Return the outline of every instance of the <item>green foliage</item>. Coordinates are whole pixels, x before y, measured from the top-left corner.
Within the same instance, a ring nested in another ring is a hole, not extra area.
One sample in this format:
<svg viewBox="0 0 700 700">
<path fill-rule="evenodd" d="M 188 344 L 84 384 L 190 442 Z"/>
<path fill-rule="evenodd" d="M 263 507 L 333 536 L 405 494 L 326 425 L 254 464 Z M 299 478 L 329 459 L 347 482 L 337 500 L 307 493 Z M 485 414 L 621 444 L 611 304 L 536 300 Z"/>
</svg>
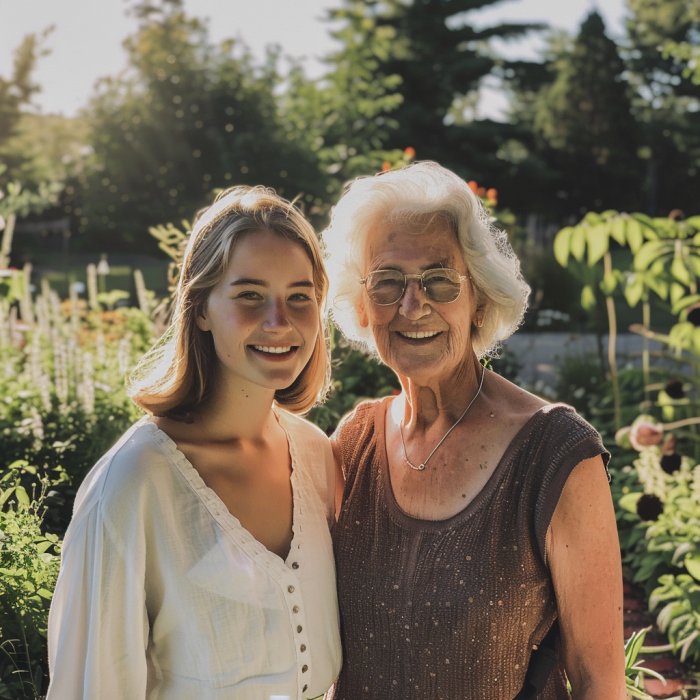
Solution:
<svg viewBox="0 0 700 700">
<path fill-rule="evenodd" d="M 397 377 L 386 365 L 369 357 L 363 352 L 353 349 L 342 337 L 339 331 L 334 329 L 333 334 L 333 349 L 332 370 L 333 382 L 330 394 L 325 404 L 313 408 L 308 417 L 328 434 L 332 433 L 341 418 L 363 400 L 383 397 L 399 391 L 400 387 Z"/>
<path fill-rule="evenodd" d="M 637 665 L 636 660 L 643 647 L 644 640 L 649 629 L 646 629 L 633 633 L 625 645 L 625 675 L 627 692 L 629 697 L 641 700 L 650 700 L 653 698 L 644 691 L 643 680 L 645 676 L 650 676 L 659 680 L 664 680 L 662 676 L 656 672 L 646 667 Z"/>
<path fill-rule="evenodd" d="M 151 343 L 152 323 L 139 309 L 121 308 L 111 311 L 90 311 L 84 301 L 75 298 L 61 304 L 55 293 L 47 288 L 34 300 L 26 296 L 22 303 L 22 320 L 27 327 L 19 331 L 7 301 L 0 299 L 0 352 L 3 358 L 3 371 L 0 375 L 0 443 L 5 461 L 25 460 L 50 474 L 66 474 L 47 497 L 46 527 L 56 532 L 63 532 L 67 526 L 76 489 L 91 466 L 139 416 L 139 411 L 127 397 L 124 387 L 125 375 Z"/>
<path fill-rule="evenodd" d="M 682 54 L 676 60 L 672 46 L 685 44 L 697 45 L 697 32 L 700 27 L 697 0 L 628 0 L 626 63 L 628 70 L 628 80 L 635 90 L 633 110 L 640 129 L 638 152 L 644 163 L 645 177 L 645 209 L 650 215 L 665 214 L 674 209 L 688 210 L 693 208 L 697 199 L 698 177 L 698 154 L 700 147 L 700 114 L 697 110 L 700 88 L 683 76 L 689 67 Z M 662 50 L 664 46 L 670 47 L 668 53 Z"/>
<path fill-rule="evenodd" d="M 178 218 L 201 207 L 203 195 L 211 196 L 215 188 L 242 183 L 266 184 L 291 199 L 301 194 L 304 205 L 320 207 L 318 215 L 325 211 L 329 175 L 321 171 L 315 154 L 304 140 L 298 140 L 292 124 L 281 118 L 277 97 L 281 79 L 276 68 L 277 56 L 271 52 L 263 65 L 256 65 L 246 47 L 233 40 L 213 44 L 203 23 L 186 15 L 181 0 L 166 0 L 160 3 L 143 2 L 134 8 L 140 24 L 137 33 L 126 40 L 130 71 L 118 77 L 103 80 L 86 114 L 93 154 L 65 197 L 65 204 L 72 207 L 77 233 L 89 232 L 91 244 L 102 249 L 127 244 L 131 250 L 152 252 L 155 246 L 145 234 L 149 226 Z"/>
<path fill-rule="evenodd" d="M 0 698 L 32 700 L 44 694 L 48 685 L 48 674 L 46 641 L 49 606 L 59 569 L 60 540 L 57 535 L 45 533 L 42 526 L 48 489 L 60 483 L 60 477 L 39 476 L 36 468 L 23 461 L 16 461 L 0 471 Z M 27 475 L 31 476 L 33 489 L 31 498 L 24 485 Z"/>
<path fill-rule="evenodd" d="M 680 654 L 681 660 L 692 659 L 696 662 L 700 657 L 700 585 L 696 577 L 686 574 L 673 575 L 669 574 L 660 577 L 659 581 L 661 585 L 653 591 L 649 601 L 650 609 L 654 610 L 663 605 L 658 615 L 657 622 L 660 629 L 667 634 L 674 651 Z"/>
<path fill-rule="evenodd" d="M 21 118 L 21 111 L 30 101 L 33 95 L 39 91 L 39 87 L 32 81 L 32 75 L 39 57 L 44 53 L 41 48 L 41 44 L 51 29 L 39 36 L 32 34 L 27 35 L 15 52 L 13 75 L 9 78 L 0 78 L 0 161 L 8 161 L 8 155 L 5 151 L 6 144 L 15 133 Z M 0 173 L 0 187 L 18 176 L 13 167 L 20 167 L 27 159 L 20 153 L 17 158 L 11 158 L 11 169 L 4 176 Z"/>
<path fill-rule="evenodd" d="M 636 153 L 637 127 L 631 112 L 629 92 L 622 78 L 625 68 L 614 42 L 606 36 L 603 21 L 598 12 L 592 12 L 584 22 L 570 49 L 563 51 L 552 65 L 555 77 L 553 82 L 541 90 L 536 102 L 533 128 L 546 146 L 545 157 L 563 176 L 560 182 L 560 197 L 571 214 L 583 208 L 621 206 L 632 208 L 639 205 L 636 196 L 640 183 Z"/>
</svg>

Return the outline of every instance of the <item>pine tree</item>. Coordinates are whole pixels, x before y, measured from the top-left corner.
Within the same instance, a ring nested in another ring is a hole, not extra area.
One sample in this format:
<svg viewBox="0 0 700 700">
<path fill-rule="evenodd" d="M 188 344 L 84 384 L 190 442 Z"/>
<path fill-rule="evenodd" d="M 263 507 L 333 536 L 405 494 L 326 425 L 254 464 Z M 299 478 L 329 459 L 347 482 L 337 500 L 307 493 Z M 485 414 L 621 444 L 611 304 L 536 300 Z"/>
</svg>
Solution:
<svg viewBox="0 0 700 700">
<path fill-rule="evenodd" d="M 462 98 L 478 88 L 483 78 L 496 69 L 502 72 L 525 73 L 529 64 L 522 62 L 511 63 L 497 59 L 486 47 L 490 39 L 517 37 L 541 25 L 503 24 L 480 30 L 475 29 L 465 21 L 463 13 L 492 5 L 496 0 L 346 0 L 343 7 L 330 13 L 331 19 L 344 22 L 346 27 L 353 26 L 354 31 L 349 34 L 355 44 L 375 45 L 378 36 L 391 38 L 390 44 L 375 52 L 376 75 L 393 82 L 394 92 L 399 98 L 388 118 L 383 115 L 379 117 L 385 125 L 392 119 L 391 127 L 381 138 L 384 147 L 392 149 L 416 148 L 418 159 L 435 160 L 468 178 L 496 182 L 503 187 L 500 177 L 510 177 L 511 164 L 499 159 L 496 154 L 503 143 L 520 135 L 516 125 L 487 121 L 466 123 L 454 118 L 455 107 Z M 330 61 L 341 66 L 347 59 L 348 37 L 339 36 L 346 46 Z"/>
<path fill-rule="evenodd" d="M 664 215 L 674 209 L 693 211 L 697 205 L 697 193 L 700 183 L 700 85 L 684 77 L 684 71 L 690 67 L 687 60 L 678 60 L 663 50 L 670 43 L 698 50 L 700 31 L 700 2 L 696 0 L 627 0 L 631 13 L 627 21 L 629 40 L 627 60 L 631 82 L 636 90 L 634 110 L 642 129 L 642 152 L 645 162 L 645 207 L 650 214 Z"/>
<path fill-rule="evenodd" d="M 592 12 L 583 23 L 570 49 L 565 51 L 553 65 L 555 80 L 541 90 L 535 105 L 534 128 L 541 140 L 543 157 L 561 174 L 557 192 L 560 203 L 559 214 L 577 215 L 589 209 L 637 209 L 640 205 L 643 166 L 638 159 L 638 129 L 632 113 L 628 87 L 624 79 L 625 66 L 613 41 L 606 36 L 604 23 L 598 12 Z"/>
</svg>

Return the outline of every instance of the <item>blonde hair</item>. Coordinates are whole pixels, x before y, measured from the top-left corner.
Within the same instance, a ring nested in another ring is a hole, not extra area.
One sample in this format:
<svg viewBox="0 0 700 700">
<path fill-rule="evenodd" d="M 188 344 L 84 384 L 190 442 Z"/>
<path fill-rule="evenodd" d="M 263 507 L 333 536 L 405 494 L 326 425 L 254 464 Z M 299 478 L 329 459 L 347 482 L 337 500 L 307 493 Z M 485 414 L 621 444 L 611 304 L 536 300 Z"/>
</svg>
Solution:
<svg viewBox="0 0 700 700">
<path fill-rule="evenodd" d="M 375 176 L 359 178 L 351 182 L 333 211 L 330 224 L 322 234 L 330 283 L 329 295 L 331 316 L 335 324 L 352 343 L 376 355 L 376 347 L 369 328 L 360 325 L 356 309 L 362 290 L 359 280 L 364 277 L 365 255 L 369 231 L 377 225 L 390 222 L 411 224 L 424 223 L 435 217 L 442 217 L 455 232 L 474 290 L 478 307 L 483 313 L 483 327 L 472 327 L 471 337 L 474 350 L 478 357 L 495 356 L 502 341 L 509 337 L 522 322 L 530 289 L 521 274 L 519 262 L 511 247 L 506 234 L 490 224 L 488 212 L 466 183 L 455 174 L 434 162 L 419 162 L 400 169 Z M 425 226 L 411 226 L 418 236 Z"/>
<path fill-rule="evenodd" d="M 243 234 L 259 231 L 270 231 L 303 247 L 311 262 L 315 294 L 319 309 L 319 329 L 311 359 L 290 387 L 275 391 L 275 402 L 293 412 L 303 413 L 311 409 L 327 392 L 330 377 L 328 341 L 324 329 L 323 318 L 328 282 L 318 241 L 314 230 L 295 206 L 269 188 L 238 186 L 221 193 L 214 204 L 202 213 L 195 223 L 186 248 L 175 294 L 172 322 L 164 335 L 143 357 L 129 379 L 128 388 L 132 400 L 148 413 L 183 420 L 188 418 L 212 393 L 218 362 L 211 333 L 200 330 L 195 319 L 204 309 L 212 289 L 224 276 L 237 242 Z"/>
</svg>

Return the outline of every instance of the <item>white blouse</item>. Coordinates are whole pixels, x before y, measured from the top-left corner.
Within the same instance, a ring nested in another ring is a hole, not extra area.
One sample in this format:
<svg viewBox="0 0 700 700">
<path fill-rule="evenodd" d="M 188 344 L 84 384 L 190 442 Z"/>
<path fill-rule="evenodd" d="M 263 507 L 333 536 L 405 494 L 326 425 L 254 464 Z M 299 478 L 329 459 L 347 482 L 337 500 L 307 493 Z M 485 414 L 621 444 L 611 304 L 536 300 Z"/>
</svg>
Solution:
<svg viewBox="0 0 700 700">
<path fill-rule="evenodd" d="M 62 564 L 50 612 L 48 636 L 51 679 L 47 700 L 304 700 L 322 695 L 338 676 L 341 660 L 334 563 L 329 527 L 333 520 L 334 474 L 332 453 L 326 436 L 312 424 L 276 407 L 276 414 L 287 435 L 292 463 L 293 538 L 289 555 L 284 562 L 246 531 L 166 434 L 145 418 L 135 424 L 89 473 L 79 491 L 62 550 Z"/>
</svg>

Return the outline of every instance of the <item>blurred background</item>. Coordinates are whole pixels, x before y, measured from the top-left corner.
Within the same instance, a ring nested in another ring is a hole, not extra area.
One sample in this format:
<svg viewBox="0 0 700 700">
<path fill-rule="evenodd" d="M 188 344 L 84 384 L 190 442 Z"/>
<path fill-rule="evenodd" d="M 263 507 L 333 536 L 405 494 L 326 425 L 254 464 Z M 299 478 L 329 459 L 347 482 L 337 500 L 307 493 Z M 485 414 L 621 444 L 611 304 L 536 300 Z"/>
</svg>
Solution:
<svg viewBox="0 0 700 700">
<path fill-rule="evenodd" d="M 567 312 L 574 324 L 587 322 L 577 310 L 580 291 L 553 262 L 550 245 L 557 230 L 591 210 L 617 209 L 659 215 L 691 207 L 697 196 L 700 143 L 699 87 L 682 74 L 694 70 L 693 58 L 668 55 L 671 43 L 695 40 L 697 8 L 686 0 L 592 0 L 421 1 L 281 0 L 210 0 L 92 3 L 0 0 L 0 160 L 0 189 L 17 180 L 28 194 L 50 189 L 46 198 L 19 211 L 10 257 L 13 267 L 29 262 L 63 294 L 72 280 L 85 282 L 85 265 L 107 253 L 112 272 L 106 283 L 125 288 L 135 266 L 142 268 L 147 286 L 161 295 L 167 287 L 164 258 L 148 227 L 188 220 L 223 187 L 240 183 L 269 185 L 288 198 L 299 197 L 307 215 L 321 229 L 346 180 L 417 159 L 435 160 L 482 187 L 497 190 L 499 206 L 509 212 L 513 245 L 520 245 L 526 274 L 535 287 L 532 307 Z"/>
<path fill-rule="evenodd" d="M 0 699 L 40 699 L 47 688 L 46 623 L 60 560 L 60 547 L 77 489 L 90 467 L 141 414 L 125 392 L 125 377 L 162 332 L 182 250 L 193 217 L 224 188 L 237 184 L 268 185 L 298 204 L 320 232 L 348 180 L 424 160 L 435 160 L 463 177 L 510 239 L 532 291 L 524 325 L 489 362 L 492 369 L 545 398 L 571 404 L 598 429 L 613 455 L 611 474 L 625 578 L 625 630 L 630 698 L 700 696 L 700 458 L 700 0 L 101 0 L 0 0 L 0 597 Z M 327 400 L 308 415 L 328 434 L 358 401 L 398 393 L 398 381 L 386 367 L 354 349 L 331 329 L 333 384 Z M 668 677 L 665 685 L 635 665 L 638 654 Z"/>
</svg>

